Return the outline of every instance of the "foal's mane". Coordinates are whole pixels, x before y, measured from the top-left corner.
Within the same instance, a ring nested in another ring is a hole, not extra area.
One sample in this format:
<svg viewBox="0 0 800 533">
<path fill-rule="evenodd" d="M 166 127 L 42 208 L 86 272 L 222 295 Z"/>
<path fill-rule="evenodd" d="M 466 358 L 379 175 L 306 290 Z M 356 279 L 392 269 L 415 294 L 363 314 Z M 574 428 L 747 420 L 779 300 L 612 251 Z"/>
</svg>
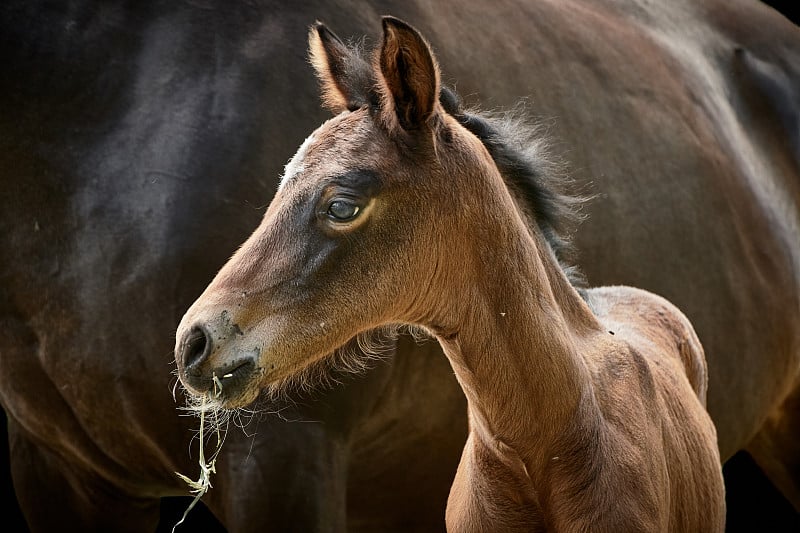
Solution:
<svg viewBox="0 0 800 533">
<path fill-rule="evenodd" d="M 583 281 L 576 267 L 572 266 L 575 254 L 570 238 L 570 233 L 581 219 L 580 208 L 585 198 L 567 193 L 567 186 L 571 183 L 561 165 L 547 155 L 542 134 L 537 126 L 525 120 L 519 113 L 509 112 L 498 114 L 465 109 L 458 94 L 450 88 L 441 87 L 440 102 L 444 110 L 481 141 L 488 151 L 511 193 L 518 200 L 518 206 L 532 223 L 537 226 L 552 250 L 562 269 L 574 285 L 581 285 Z"/>
</svg>

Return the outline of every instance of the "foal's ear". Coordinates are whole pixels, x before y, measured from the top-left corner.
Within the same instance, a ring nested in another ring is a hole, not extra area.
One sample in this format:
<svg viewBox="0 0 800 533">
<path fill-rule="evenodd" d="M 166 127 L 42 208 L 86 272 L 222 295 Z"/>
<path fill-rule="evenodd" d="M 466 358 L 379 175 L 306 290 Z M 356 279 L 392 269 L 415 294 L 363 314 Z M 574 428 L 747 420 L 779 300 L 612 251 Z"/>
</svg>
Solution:
<svg viewBox="0 0 800 533">
<path fill-rule="evenodd" d="M 413 130 L 425 126 L 434 113 L 438 104 L 440 77 L 437 63 L 428 44 L 418 31 L 406 23 L 393 17 L 386 16 L 382 18 L 383 26 L 383 40 L 378 57 L 379 87 L 381 94 L 381 113 L 387 125 L 398 124 L 404 129 Z"/>
<path fill-rule="evenodd" d="M 309 58 L 319 80 L 321 87 L 323 105 L 332 112 L 337 113 L 346 110 L 355 110 L 369 102 L 368 93 L 372 83 L 369 64 L 354 50 L 345 45 L 336 35 L 320 22 L 316 22 L 311 28 L 309 34 Z"/>
</svg>

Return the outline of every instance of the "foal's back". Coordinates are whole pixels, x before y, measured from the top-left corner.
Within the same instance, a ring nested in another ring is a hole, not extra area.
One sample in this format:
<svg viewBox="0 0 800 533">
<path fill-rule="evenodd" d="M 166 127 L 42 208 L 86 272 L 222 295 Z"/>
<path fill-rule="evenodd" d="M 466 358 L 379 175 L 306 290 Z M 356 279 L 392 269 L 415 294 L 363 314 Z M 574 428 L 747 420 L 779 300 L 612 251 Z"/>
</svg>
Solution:
<svg viewBox="0 0 800 533">
<path fill-rule="evenodd" d="M 636 499 L 643 487 L 651 487 L 653 499 L 673 511 L 670 515 L 678 521 L 662 525 L 667 531 L 721 531 L 725 527 L 724 485 L 720 466 L 715 428 L 705 408 L 708 378 L 703 348 L 691 324 L 682 312 L 667 300 L 649 292 L 629 287 L 615 286 L 591 289 L 586 292 L 586 300 L 608 332 L 608 345 L 594 353 L 589 363 L 598 385 L 596 392 L 600 407 L 614 435 L 611 460 L 636 466 L 637 461 L 649 462 L 655 477 L 648 483 L 632 482 L 630 497 Z M 641 455 L 642 441 L 651 443 L 645 448 L 645 455 Z M 623 500 L 628 496 L 623 489 L 618 496 Z"/>
</svg>

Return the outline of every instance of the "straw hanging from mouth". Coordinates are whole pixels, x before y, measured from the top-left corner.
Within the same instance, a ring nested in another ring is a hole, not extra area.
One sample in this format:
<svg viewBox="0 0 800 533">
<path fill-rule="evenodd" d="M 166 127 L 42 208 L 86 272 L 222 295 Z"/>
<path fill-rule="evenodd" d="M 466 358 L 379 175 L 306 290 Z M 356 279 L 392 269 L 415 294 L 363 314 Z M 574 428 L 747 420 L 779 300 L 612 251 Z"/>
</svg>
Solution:
<svg viewBox="0 0 800 533">
<path fill-rule="evenodd" d="M 175 533 L 176 528 L 184 522 L 189 513 L 212 486 L 211 481 L 211 475 L 216 473 L 216 460 L 220 452 L 223 442 L 219 426 L 219 424 L 214 424 L 216 427 L 217 443 L 216 448 L 209 461 L 205 461 L 204 440 L 205 419 L 207 402 L 210 395 L 207 393 L 203 395 L 200 410 L 199 455 L 200 476 L 196 481 L 178 472 L 175 472 L 178 477 L 188 484 L 190 493 L 196 495 L 184 512 L 180 521 L 175 524 L 172 529 L 172 533 Z M 213 375 L 214 389 L 214 398 L 219 398 L 222 392 L 222 384 L 220 379 L 215 375 Z"/>
</svg>

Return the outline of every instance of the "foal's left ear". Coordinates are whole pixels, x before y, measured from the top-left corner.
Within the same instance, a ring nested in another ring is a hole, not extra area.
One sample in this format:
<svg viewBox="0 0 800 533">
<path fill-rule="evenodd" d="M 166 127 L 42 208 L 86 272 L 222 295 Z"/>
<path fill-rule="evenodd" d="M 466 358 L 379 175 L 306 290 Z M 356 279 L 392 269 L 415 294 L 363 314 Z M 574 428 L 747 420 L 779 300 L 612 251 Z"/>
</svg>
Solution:
<svg viewBox="0 0 800 533">
<path fill-rule="evenodd" d="M 393 17 L 386 16 L 382 18 L 383 26 L 383 40 L 378 57 L 379 77 L 379 87 L 382 98 L 381 113 L 384 120 L 390 126 L 397 124 L 405 130 L 415 130 L 427 125 L 429 120 L 435 113 L 440 91 L 440 77 L 438 65 L 428 44 L 418 31 L 406 23 Z"/>
<path fill-rule="evenodd" d="M 369 102 L 369 93 L 372 83 L 370 65 L 354 50 L 346 45 L 331 31 L 323 23 L 317 22 L 312 27 L 309 33 L 309 57 L 321 86 L 323 105 L 334 113 L 357 109 Z"/>
</svg>

